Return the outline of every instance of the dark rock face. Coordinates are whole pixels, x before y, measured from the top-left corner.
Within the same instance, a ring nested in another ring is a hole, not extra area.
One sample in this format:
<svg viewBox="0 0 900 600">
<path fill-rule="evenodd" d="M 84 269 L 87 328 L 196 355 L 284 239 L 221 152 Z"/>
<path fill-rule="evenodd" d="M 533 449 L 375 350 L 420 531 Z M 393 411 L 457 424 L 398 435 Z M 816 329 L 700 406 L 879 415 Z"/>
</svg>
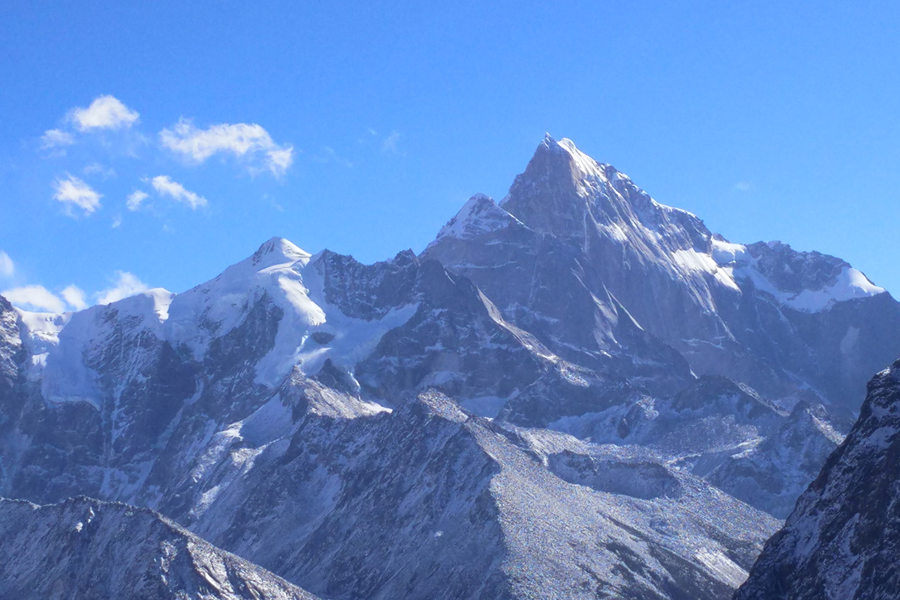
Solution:
<svg viewBox="0 0 900 600">
<path fill-rule="evenodd" d="M 440 388 L 460 399 L 475 396 L 491 395 L 506 398 L 518 387 L 527 386 L 549 368 L 547 361 L 540 358 L 537 343 L 529 335 L 506 324 L 492 303 L 467 279 L 449 274 L 437 261 L 425 261 L 418 271 L 415 288 L 418 310 L 406 323 L 386 333 L 370 356 L 356 366 L 356 377 L 381 398 L 399 398 L 406 392 L 425 386 Z"/>
<path fill-rule="evenodd" d="M 250 563 L 213 546 L 151 511 L 116 503 L 107 503 L 80 497 L 55 505 L 40 506 L 21 501 L 0 499 L 0 559 L 3 565 L 0 580 L 0 594 L 5 598 L 60 600 L 74 597 L 87 599 L 130 598 L 143 600 L 222 599 L 316 600 L 313 596 Z"/>
<path fill-rule="evenodd" d="M 760 549 L 842 437 L 840 424 L 859 407 L 862 373 L 900 353 L 898 303 L 841 260 L 776 244 L 730 245 L 687 212 L 658 204 L 624 175 L 581 154 L 571 142 L 547 138 L 501 206 L 484 196 L 473 197 L 420 257 L 409 251 L 370 266 L 327 250 L 314 256 L 277 237 L 212 280 L 176 296 L 159 289 L 66 316 L 19 312 L 0 297 L 0 493 L 46 504 L 83 494 L 157 510 L 196 534 L 317 594 L 332 598 L 726 598 L 742 582 Z"/>
<path fill-rule="evenodd" d="M 6 392 L 15 386 L 18 378 L 18 365 L 24 358 L 17 326 L 17 316 L 13 307 L 4 297 L 0 296 L 0 393 Z"/>
<path fill-rule="evenodd" d="M 414 291 L 416 280 L 418 261 L 412 251 L 401 252 L 393 260 L 365 266 L 349 256 L 345 256 L 326 250 L 316 262 L 316 267 L 323 277 L 325 296 L 328 302 L 340 308 L 345 315 L 368 320 L 384 317 L 390 310 L 405 305 Z"/>
<path fill-rule="evenodd" d="M 736 600 L 765 599 L 816 599 L 820 598 L 883 599 L 896 598 L 900 584 L 900 459 L 900 360 L 871 380 L 859 419 L 842 444 L 827 460 L 819 475 L 802 496 L 782 529 L 769 541 L 746 582 L 735 596 Z"/>
</svg>

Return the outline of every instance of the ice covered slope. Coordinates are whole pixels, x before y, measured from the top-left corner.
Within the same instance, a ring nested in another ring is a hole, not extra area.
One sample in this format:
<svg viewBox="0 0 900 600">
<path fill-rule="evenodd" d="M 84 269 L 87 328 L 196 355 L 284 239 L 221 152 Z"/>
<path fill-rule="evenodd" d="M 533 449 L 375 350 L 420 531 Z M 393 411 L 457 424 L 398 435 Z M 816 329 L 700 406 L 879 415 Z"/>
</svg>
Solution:
<svg viewBox="0 0 900 600">
<path fill-rule="evenodd" d="M 637 345 L 616 330 L 627 321 L 681 353 L 697 375 L 724 375 L 751 386 L 788 410 L 800 401 L 830 404 L 833 410 L 850 416 L 858 410 L 869 374 L 889 364 L 900 351 L 900 305 L 890 295 L 844 261 L 815 252 L 797 252 L 784 243 L 734 244 L 709 231 L 698 216 L 656 202 L 626 175 L 583 154 L 570 140 L 545 137 L 524 172 L 516 178 L 500 205 L 483 195 L 472 197 L 423 254 L 472 279 L 497 306 L 508 321 L 535 334 L 546 346 L 580 365 L 606 353 L 638 356 Z M 649 340 L 644 348 L 660 346 Z"/>
<path fill-rule="evenodd" d="M 858 420 L 842 445 L 830 456 L 818 477 L 798 500 L 796 507 L 784 526 L 767 544 L 746 582 L 735 596 L 735 600 L 791 600 L 831 598 L 863 600 L 887 600 L 897 598 L 900 587 L 900 427 L 900 360 L 875 377 L 869 384 L 869 391 Z"/>
<path fill-rule="evenodd" d="M 79 497 L 56 505 L 39 505 L 0 498 L 0 597 L 24 600 L 42 600 L 131 598 L 145 600 L 316 600 L 313 596 L 253 564 L 217 548 L 149 510 Z"/>
<path fill-rule="evenodd" d="M 331 254 L 313 258 L 283 239 L 272 239 L 247 259 L 225 270 L 219 277 L 179 295 L 155 289 L 117 302 L 68 315 L 37 315 L 0 306 L 7 331 L 2 341 L 12 387 L 0 388 L 0 489 L 4 494 L 47 503 L 79 493 L 127 502 L 149 486 L 162 495 L 179 462 L 190 460 L 198 442 L 222 427 L 245 418 L 267 400 L 295 367 L 307 374 L 317 374 L 327 363 L 353 380 L 353 366 L 373 352 L 384 333 L 406 322 L 417 311 L 416 299 L 409 288 L 394 297 L 378 295 L 378 313 L 366 314 L 331 293 L 328 266 L 336 260 Z M 395 271 L 415 277 L 416 263 L 399 259 L 367 267 L 374 275 Z M 346 277 L 339 285 L 350 287 L 355 280 Z M 344 304 L 343 310 L 328 300 Z"/>
<path fill-rule="evenodd" d="M 242 344 L 247 368 L 252 369 L 247 384 L 275 388 L 298 362 L 306 373 L 315 373 L 327 358 L 346 366 L 366 356 L 384 332 L 405 322 L 415 307 L 395 305 L 375 316 L 349 317 L 327 300 L 319 261 L 285 239 L 273 238 L 262 245 L 252 256 L 230 267 L 214 279 L 178 295 L 161 290 L 151 290 L 109 305 L 92 307 L 71 316 L 51 333 L 49 326 L 35 316 L 20 312 L 20 326 L 29 340 L 44 340 L 43 344 L 32 343 L 33 355 L 40 355 L 42 394 L 50 401 L 82 400 L 100 407 L 106 396 L 122 394 L 122 389 L 104 388 L 104 375 L 93 365 L 104 366 L 111 348 L 128 352 L 128 360 L 115 365 L 117 378 L 124 385 L 146 367 L 144 355 L 152 355 L 158 345 L 166 344 L 194 362 L 230 364 L 243 360 L 236 350 Z M 327 347 L 309 338 L 317 330 L 333 338 Z M 118 348 L 125 337 L 143 339 L 141 347 Z"/>
</svg>

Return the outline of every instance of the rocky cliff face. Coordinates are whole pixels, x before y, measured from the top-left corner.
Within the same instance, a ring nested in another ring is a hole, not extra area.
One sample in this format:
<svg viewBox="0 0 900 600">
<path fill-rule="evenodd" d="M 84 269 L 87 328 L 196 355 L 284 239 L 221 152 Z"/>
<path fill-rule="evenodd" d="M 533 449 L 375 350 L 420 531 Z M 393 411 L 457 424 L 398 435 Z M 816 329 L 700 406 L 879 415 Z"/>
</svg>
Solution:
<svg viewBox="0 0 900 600">
<path fill-rule="evenodd" d="M 117 598 L 191 600 L 236 600 L 248 598 L 263 600 L 317 600 L 314 596 L 248 562 L 215 547 L 150 510 L 78 497 L 56 505 L 39 506 L 22 501 L 0 499 L 0 562 L 0 595 L 6 598 L 40 598 L 50 600 L 74 598 L 95 599 Z"/>
<path fill-rule="evenodd" d="M 900 305 L 841 260 L 777 244 L 734 245 L 709 232 L 695 215 L 657 203 L 622 174 L 583 155 L 571 142 L 545 139 L 500 206 L 482 195 L 472 198 L 419 257 L 409 251 L 370 266 L 329 251 L 312 255 L 277 237 L 212 280 L 178 295 L 158 289 L 73 314 L 51 315 L 22 312 L 0 299 L 0 495 L 48 504 L 81 494 L 157 510 L 194 533 L 303 587 L 328 598 L 499 598 L 556 597 L 726 598 L 742 581 L 760 549 L 842 437 L 841 422 L 859 408 L 863 372 L 900 353 Z"/>
<path fill-rule="evenodd" d="M 500 206 L 485 196 L 475 196 L 443 230 L 424 254 L 468 277 L 492 299 L 507 320 L 530 331 L 560 355 L 574 359 L 576 352 L 600 355 L 621 350 L 626 356 L 639 356 L 632 339 L 616 330 L 632 321 L 640 326 L 644 345 L 652 347 L 660 363 L 661 342 L 678 351 L 697 375 L 722 375 L 747 384 L 788 410 L 800 401 L 827 404 L 834 413 L 856 416 L 869 374 L 892 362 L 899 345 L 893 333 L 900 324 L 897 302 L 843 260 L 813 252 L 797 252 L 781 242 L 736 245 L 709 231 L 700 219 L 688 212 L 659 204 L 622 173 L 581 153 L 570 140 L 555 141 L 547 136 Z"/>
<path fill-rule="evenodd" d="M 735 596 L 737 600 L 764 599 L 809 599 L 818 598 L 881 599 L 896 598 L 900 584 L 900 482 L 900 360 L 872 379 L 858 420 L 844 442 L 828 459 L 819 475 L 802 496 L 782 529 L 769 541 L 746 582 Z"/>
</svg>

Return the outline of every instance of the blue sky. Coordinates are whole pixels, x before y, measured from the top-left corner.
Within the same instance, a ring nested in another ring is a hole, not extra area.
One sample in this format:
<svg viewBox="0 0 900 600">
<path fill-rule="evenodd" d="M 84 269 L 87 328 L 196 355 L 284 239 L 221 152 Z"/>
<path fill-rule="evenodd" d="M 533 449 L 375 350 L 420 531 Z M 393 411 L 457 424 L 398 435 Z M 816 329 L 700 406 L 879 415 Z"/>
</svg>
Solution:
<svg viewBox="0 0 900 600">
<path fill-rule="evenodd" d="M 501 199 L 545 133 L 573 139 L 585 152 L 624 171 L 659 201 L 690 210 L 734 242 L 780 239 L 802 250 L 817 250 L 843 257 L 896 295 L 900 288 L 896 226 L 900 165 L 900 5 L 889 2 L 754 2 L 380 3 L 331 2 L 161 3 L 60 2 L 39 7 L 7 2 L 0 11 L 0 290 L 41 287 L 68 308 L 106 300 L 146 285 L 182 291 L 214 276 L 277 234 L 314 253 L 326 247 L 371 263 L 409 247 L 419 252 L 470 195 L 480 191 Z"/>
</svg>

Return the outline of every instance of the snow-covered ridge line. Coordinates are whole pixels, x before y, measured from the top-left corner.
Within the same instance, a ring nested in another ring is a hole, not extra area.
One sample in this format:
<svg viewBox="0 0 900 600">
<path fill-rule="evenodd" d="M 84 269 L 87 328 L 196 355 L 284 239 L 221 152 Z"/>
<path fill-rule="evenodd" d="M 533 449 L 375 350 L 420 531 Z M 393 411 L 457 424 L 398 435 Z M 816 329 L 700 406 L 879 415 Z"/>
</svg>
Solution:
<svg viewBox="0 0 900 600">
<path fill-rule="evenodd" d="M 187 347 L 196 361 L 203 361 L 212 341 L 227 335 L 241 325 L 258 306 L 269 306 L 265 310 L 279 310 L 278 324 L 271 349 L 256 365 L 256 382 L 271 388 L 278 386 L 296 364 L 307 375 L 315 374 L 328 359 L 341 368 L 352 371 L 353 364 L 370 354 L 384 333 L 405 323 L 417 309 L 415 304 L 392 309 L 383 318 L 367 320 L 349 317 L 326 300 L 323 280 L 315 266 L 322 253 L 313 256 L 283 238 L 273 238 L 266 242 L 250 257 L 229 267 L 216 278 L 180 294 L 174 294 L 162 289 L 152 289 L 110 304 L 94 306 L 79 312 L 57 315 L 16 310 L 32 365 L 28 375 L 32 381 L 41 380 L 43 397 L 54 402 L 85 401 L 97 406 L 101 395 L 96 382 L 97 375 L 87 365 L 86 356 L 107 346 L 127 329 L 133 334 L 148 334 L 177 348 Z"/>
<path fill-rule="evenodd" d="M 799 311 L 812 313 L 826 310 L 836 303 L 885 293 L 885 289 L 875 285 L 860 271 L 834 257 L 825 257 L 840 265 L 840 271 L 833 279 L 817 289 L 804 289 L 797 294 L 781 289 L 767 277 L 758 267 L 759 260 L 746 245 L 730 243 L 719 236 L 715 236 L 711 239 L 712 249 L 711 256 L 717 266 L 726 270 L 732 278 L 750 280 L 756 288 L 773 296 L 779 303 Z M 770 248 L 784 248 L 801 256 L 807 253 L 797 253 L 788 246 L 775 242 L 766 245 Z"/>
</svg>

